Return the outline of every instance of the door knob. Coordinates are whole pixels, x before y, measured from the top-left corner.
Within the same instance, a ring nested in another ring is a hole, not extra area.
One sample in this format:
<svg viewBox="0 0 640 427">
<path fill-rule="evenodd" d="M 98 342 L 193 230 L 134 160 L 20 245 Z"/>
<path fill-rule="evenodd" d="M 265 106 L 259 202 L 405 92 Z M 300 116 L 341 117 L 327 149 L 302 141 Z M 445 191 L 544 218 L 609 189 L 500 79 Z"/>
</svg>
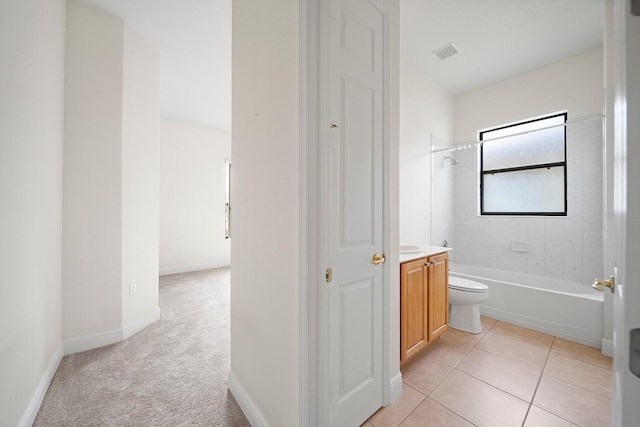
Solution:
<svg viewBox="0 0 640 427">
<path fill-rule="evenodd" d="M 384 254 L 381 255 L 377 253 L 375 253 L 371 261 L 372 264 L 377 265 L 385 262 L 385 258 Z"/>
<path fill-rule="evenodd" d="M 610 289 L 611 293 L 614 293 L 615 281 L 615 276 L 611 275 L 609 280 L 601 280 L 596 278 L 593 284 L 592 285 L 593 288 L 599 291 L 603 291 L 604 287 L 608 287 Z"/>
</svg>

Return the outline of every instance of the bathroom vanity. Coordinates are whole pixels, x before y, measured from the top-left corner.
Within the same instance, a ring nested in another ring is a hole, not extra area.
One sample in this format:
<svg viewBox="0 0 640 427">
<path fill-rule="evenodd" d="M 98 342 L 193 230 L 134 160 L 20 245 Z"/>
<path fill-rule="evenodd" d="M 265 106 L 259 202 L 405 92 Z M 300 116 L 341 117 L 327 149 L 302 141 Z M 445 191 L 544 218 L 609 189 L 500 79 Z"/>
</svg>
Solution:
<svg viewBox="0 0 640 427">
<path fill-rule="evenodd" d="M 439 247 L 423 247 L 410 253 L 400 253 L 400 362 L 404 363 L 412 358 L 448 328 L 449 305 L 448 300 L 448 252 L 451 248 Z"/>
</svg>

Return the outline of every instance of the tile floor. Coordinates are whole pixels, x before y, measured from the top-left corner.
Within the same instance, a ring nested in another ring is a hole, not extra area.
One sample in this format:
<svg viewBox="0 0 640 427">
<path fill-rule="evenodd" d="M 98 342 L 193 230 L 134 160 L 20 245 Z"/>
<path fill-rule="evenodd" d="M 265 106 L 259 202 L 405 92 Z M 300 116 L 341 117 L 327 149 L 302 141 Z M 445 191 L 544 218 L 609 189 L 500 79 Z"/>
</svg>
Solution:
<svg viewBox="0 0 640 427">
<path fill-rule="evenodd" d="M 476 335 L 450 329 L 421 353 L 401 368 L 403 376 L 403 394 L 397 402 L 376 412 L 362 427 L 431 427 L 478 426 L 501 427 L 610 426 L 612 367 L 612 359 L 601 354 L 600 350 L 496 320 L 482 317 L 483 333 Z"/>
</svg>

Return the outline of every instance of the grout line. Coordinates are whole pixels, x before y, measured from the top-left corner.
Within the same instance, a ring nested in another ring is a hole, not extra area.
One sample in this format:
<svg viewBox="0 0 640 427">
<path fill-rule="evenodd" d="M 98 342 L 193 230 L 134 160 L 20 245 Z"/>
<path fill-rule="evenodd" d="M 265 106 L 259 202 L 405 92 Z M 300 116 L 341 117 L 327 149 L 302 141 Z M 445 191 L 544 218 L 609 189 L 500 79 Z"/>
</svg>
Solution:
<svg viewBox="0 0 640 427">
<path fill-rule="evenodd" d="M 534 401 L 541 381 L 551 352 L 551 348 L 553 348 L 553 345 L 555 341 L 556 337 L 553 337 L 545 362 L 540 373 L 540 376 L 537 383 L 528 408 L 524 418 L 522 426 L 524 427 L 526 421 L 528 417 L 531 407 L 532 406 Z"/>
<path fill-rule="evenodd" d="M 397 424 L 398 427 L 402 425 L 406 419 L 410 417 L 413 412 L 427 399 L 427 395 L 425 395 L 420 391 L 409 385 L 403 382 L 403 387 L 407 386 L 422 395 L 423 397 L 411 411 Z"/>
</svg>

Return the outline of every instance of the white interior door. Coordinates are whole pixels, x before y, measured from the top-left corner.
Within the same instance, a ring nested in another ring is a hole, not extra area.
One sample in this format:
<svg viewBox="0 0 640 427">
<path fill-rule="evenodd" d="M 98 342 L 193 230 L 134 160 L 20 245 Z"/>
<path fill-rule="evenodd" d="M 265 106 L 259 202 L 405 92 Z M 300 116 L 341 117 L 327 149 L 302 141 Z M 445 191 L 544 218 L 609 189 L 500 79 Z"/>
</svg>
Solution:
<svg viewBox="0 0 640 427">
<path fill-rule="evenodd" d="M 640 425 L 640 378 L 630 370 L 633 363 L 640 363 L 640 342 L 636 348 L 631 348 L 630 331 L 640 327 L 640 257 L 640 80 L 640 17 L 632 13 L 632 4 L 640 16 L 640 1 L 614 0 L 616 80 L 615 133 L 614 204 L 616 217 L 615 246 L 615 260 L 617 272 L 614 300 L 614 377 L 612 415 L 612 425 L 618 427 L 635 426 Z"/>
<path fill-rule="evenodd" d="M 370 0 L 332 0 L 330 11 L 329 105 L 330 113 L 329 194 L 328 259 L 333 275 L 329 288 L 329 350 L 330 412 L 329 421 L 331 426 L 358 426 L 382 406 L 383 392 L 383 262 L 376 265 L 371 262 L 375 254 L 383 255 L 383 151 L 385 120 L 384 108 L 385 48 L 385 13 Z"/>
</svg>

